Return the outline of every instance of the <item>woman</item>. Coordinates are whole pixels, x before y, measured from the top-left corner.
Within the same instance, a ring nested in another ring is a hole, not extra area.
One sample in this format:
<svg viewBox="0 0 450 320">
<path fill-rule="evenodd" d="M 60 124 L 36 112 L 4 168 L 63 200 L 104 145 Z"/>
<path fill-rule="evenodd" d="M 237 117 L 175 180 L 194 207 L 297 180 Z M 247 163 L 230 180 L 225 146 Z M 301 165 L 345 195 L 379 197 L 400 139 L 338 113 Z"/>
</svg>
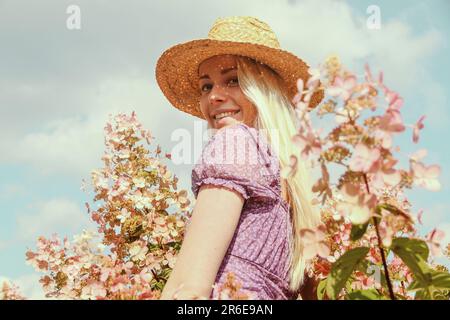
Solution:
<svg viewBox="0 0 450 320">
<path fill-rule="evenodd" d="M 216 20 L 206 39 L 196 40 L 175 46 L 165 51 L 158 61 L 156 69 L 157 81 L 164 94 L 176 108 L 205 120 L 215 133 L 204 149 L 201 158 L 192 171 L 192 188 L 196 201 L 191 220 L 175 266 L 161 295 L 161 299 L 171 299 L 176 291 L 178 299 L 190 299 L 196 296 L 217 298 L 218 288 L 226 279 L 227 272 L 233 272 L 242 286 L 242 290 L 252 299 L 295 299 L 300 291 L 308 287 L 305 275 L 305 261 L 301 254 L 301 240 L 296 229 L 313 227 L 319 223 L 319 216 L 312 206 L 307 170 L 304 164 L 299 163 L 298 169 L 285 179 L 280 177 L 280 170 L 289 166 L 291 154 L 298 154 L 298 150 L 291 142 L 291 137 L 298 131 L 292 100 L 297 91 L 296 83 L 300 77 L 305 83 L 309 78 L 308 67 L 301 59 L 281 49 L 274 33 L 266 23 L 251 17 L 230 17 Z M 323 92 L 317 92 L 310 98 L 309 107 L 314 108 L 323 97 Z"/>
</svg>

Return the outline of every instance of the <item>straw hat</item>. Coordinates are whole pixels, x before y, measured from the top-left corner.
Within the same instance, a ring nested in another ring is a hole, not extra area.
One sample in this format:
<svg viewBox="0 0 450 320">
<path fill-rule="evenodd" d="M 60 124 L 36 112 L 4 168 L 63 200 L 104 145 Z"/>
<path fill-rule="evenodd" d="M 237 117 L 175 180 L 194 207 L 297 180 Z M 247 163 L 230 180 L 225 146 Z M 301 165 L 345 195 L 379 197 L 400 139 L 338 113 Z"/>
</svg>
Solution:
<svg viewBox="0 0 450 320">
<path fill-rule="evenodd" d="M 276 36 L 269 25 L 253 17 L 238 17 L 217 18 L 210 30 L 207 39 L 199 39 L 176 45 L 166 50 L 157 61 L 156 70 L 156 79 L 162 91 L 172 105 L 179 109 L 202 119 L 205 119 L 200 110 L 200 97 L 201 93 L 198 86 L 199 81 L 198 68 L 201 62 L 213 56 L 224 54 L 240 55 L 251 58 L 270 67 L 282 78 L 287 92 L 291 101 L 297 92 L 297 79 L 302 78 L 305 84 L 309 77 L 308 66 L 305 62 L 291 53 L 281 49 Z M 323 98 L 323 91 L 318 91 L 311 97 L 309 107 L 313 109 Z"/>
</svg>

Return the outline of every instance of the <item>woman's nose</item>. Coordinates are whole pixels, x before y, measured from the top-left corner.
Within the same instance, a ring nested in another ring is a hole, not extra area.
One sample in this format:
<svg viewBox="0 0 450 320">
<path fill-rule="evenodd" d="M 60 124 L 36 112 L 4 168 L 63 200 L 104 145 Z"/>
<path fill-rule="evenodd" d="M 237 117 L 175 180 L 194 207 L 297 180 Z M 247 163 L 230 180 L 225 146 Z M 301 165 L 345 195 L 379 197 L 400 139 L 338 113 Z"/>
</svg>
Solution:
<svg viewBox="0 0 450 320">
<path fill-rule="evenodd" d="M 227 93 L 224 87 L 217 85 L 212 88 L 209 96 L 209 100 L 210 104 L 214 106 L 221 103 L 226 100 L 227 96 Z"/>
</svg>

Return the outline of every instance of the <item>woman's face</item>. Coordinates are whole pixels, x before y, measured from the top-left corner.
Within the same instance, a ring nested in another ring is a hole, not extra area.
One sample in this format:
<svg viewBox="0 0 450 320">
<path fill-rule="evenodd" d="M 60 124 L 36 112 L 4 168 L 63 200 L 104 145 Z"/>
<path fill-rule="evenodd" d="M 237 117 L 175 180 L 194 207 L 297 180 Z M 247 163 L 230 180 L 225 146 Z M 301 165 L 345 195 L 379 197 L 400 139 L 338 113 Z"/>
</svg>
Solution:
<svg viewBox="0 0 450 320">
<path fill-rule="evenodd" d="M 237 75 L 237 63 L 233 55 L 222 55 L 209 58 L 201 63 L 198 70 L 200 79 L 199 82 L 199 89 L 201 93 L 200 104 L 201 111 L 211 127 L 217 129 L 240 122 L 252 127 L 257 114 L 257 109 L 246 97 L 239 86 Z"/>
</svg>

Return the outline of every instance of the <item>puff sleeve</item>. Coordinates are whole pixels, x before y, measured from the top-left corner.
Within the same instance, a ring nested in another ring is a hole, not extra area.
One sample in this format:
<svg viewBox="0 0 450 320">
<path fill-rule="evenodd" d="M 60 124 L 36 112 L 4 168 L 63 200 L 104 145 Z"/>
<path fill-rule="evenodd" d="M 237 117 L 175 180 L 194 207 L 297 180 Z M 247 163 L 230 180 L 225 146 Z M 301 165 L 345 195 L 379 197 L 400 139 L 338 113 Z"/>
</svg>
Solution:
<svg viewBox="0 0 450 320">
<path fill-rule="evenodd" d="M 246 200 L 252 197 L 260 197 L 273 196 L 267 190 L 265 186 L 273 177 L 270 173 L 272 168 L 270 161 L 265 157 L 257 136 L 249 129 L 256 130 L 241 124 L 220 129 L 211 139 L 205 147 L 199 160 L 192 171 L 192 190 L 196 199 L 201 185 L 213 185 L 227 188 L 237 192 Z"/>
</svg>

